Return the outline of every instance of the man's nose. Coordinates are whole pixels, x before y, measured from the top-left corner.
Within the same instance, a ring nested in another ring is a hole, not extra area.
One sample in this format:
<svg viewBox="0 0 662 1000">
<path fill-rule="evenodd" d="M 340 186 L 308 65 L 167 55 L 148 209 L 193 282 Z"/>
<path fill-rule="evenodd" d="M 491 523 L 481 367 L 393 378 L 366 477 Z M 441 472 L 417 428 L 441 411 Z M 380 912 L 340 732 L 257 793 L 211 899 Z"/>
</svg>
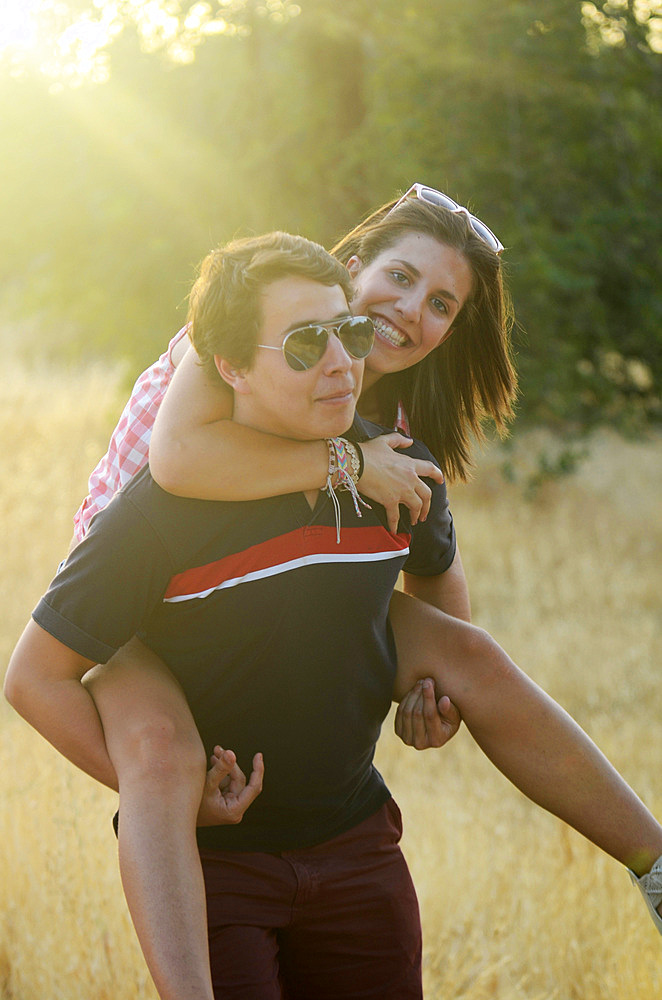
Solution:
<svg viewBox="0 0 662 1000">
<path fill-rule="evenodd" d="M 329 331 L 328 341 L 323 360 L 324 368 L 326 372 L 333 371 L 347 371 L 351 369 L 353 360 L 342 344 L 339 337 L 335 331 Z"/>
</svg>

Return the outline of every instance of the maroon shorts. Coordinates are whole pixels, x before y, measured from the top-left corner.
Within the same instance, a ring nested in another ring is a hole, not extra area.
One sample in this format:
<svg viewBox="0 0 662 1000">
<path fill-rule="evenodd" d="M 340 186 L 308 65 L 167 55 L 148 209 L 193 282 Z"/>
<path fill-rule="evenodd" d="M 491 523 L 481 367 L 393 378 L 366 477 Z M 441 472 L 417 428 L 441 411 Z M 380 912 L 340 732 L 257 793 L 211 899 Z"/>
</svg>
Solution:
<svg viewBox="0 0 662 1000">
<path fill-rule="evenodd" d="M 421 928 L 417 901 L 411 877 L 398 844 L 402 832 L 400 810 L 391 799 L 378 812 L 344 834 L 316 847 L 273 854 L 202 850 L 201 854 L 207 894 L 211 965 L 215 997 L 238 1000 L 421 1000 Z"/>
</svg>

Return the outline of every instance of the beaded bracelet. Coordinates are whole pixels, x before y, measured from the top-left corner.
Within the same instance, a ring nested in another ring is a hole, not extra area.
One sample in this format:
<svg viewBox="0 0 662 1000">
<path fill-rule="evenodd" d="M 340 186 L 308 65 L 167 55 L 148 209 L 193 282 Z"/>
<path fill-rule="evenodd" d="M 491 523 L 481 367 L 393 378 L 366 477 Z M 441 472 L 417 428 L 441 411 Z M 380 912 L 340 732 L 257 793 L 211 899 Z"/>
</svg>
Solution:
<svg viewBox="0 0 662 1000">
<path fill-rule="evenodd" d="M 348 459 L 348 472 L 356 486 L 358 482 L 360 469 L 360 463 L 357 448 L 353 443 L 344 438 L 338 438 L 343 445 Z"/>
<path fill-rule="evenodd" d="M 356 450 L 358 457 L 359 465 L 358 472 L 357 481 L 361 479 L 365 469 L 365 464 L 363 451 L 361 447 L 358 443 L 354 442 L 354 447 Z"/>
</svg>

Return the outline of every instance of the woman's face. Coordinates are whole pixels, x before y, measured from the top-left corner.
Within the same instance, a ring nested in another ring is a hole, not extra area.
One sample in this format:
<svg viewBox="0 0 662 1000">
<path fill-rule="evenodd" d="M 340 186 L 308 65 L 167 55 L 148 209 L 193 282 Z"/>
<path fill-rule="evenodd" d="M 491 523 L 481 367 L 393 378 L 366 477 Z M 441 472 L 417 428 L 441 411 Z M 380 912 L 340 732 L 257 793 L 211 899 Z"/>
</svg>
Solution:
<svg viewBox="0 0 662 1000">
<path fill-rule="evenodd" d="M 472 290 L 472 273 L 466 258 L 457 251 L 427 235 L 413 232 L 403 237 L 364 267 L 358 257 L 351 258 L 347 266 L 353 280 L 355 292 L 351 305 L 353 313 L 370 316 L 376 326 L 374 347 L 366 360 L 365 387 L 381 375 L 402 370 L 415 364 L 443 342 L 450 334 L 453 323 Z"/>
</svg>

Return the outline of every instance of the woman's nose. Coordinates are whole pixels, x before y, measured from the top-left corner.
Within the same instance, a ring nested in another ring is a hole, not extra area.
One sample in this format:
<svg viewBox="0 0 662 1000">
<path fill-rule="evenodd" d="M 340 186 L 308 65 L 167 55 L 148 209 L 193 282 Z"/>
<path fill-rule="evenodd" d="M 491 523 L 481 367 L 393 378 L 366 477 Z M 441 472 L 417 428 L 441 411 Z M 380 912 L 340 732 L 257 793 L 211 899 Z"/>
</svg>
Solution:
<svg viewBox="0 0 662 1000">
<path fill-rule="evenodd" d="M 402 292 L 398 300 L 395 304 L 396 311 L 404 318 L 410 321 L 419 321 L 422 313 L 423 294 L 413 287 Z"/>
</svg>

